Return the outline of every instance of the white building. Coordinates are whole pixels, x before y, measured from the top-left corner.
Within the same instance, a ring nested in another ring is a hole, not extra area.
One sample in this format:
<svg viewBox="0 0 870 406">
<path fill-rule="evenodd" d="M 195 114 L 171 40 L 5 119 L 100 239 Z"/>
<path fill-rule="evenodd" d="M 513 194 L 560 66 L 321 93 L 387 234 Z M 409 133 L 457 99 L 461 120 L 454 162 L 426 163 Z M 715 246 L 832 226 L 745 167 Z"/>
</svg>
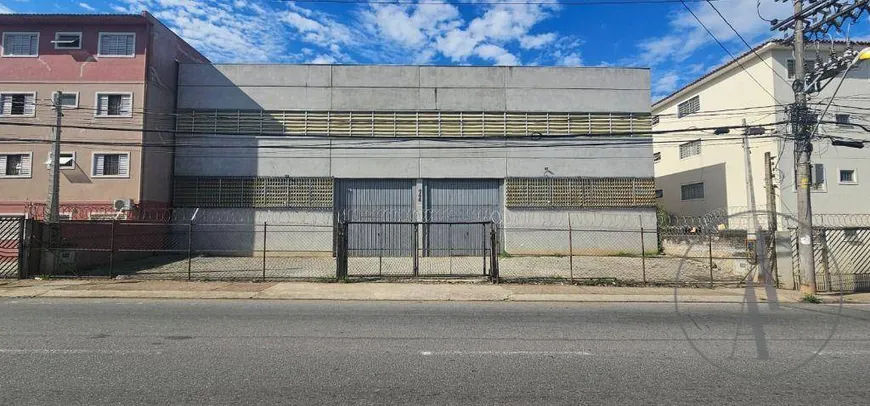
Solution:
<svg viewBox="0 0 870 406">
<path fill-rule="evenodd" d="M 794 62 L 791 48 L 776 42 L 767 42 L 699 78 L 681 89 L 653 104 L 653 130 L 657 132 L 684 129 L 724 128 L 746 124 L 765 128 L 765 134 L 750 136 L 751 163 L 757 208 L 766 208 L 765 167 L 764 154 L 769 151 L 773 156 L 777 211 L 789 215 L 796 211 L 793 143 L 786 138 L 792 131 L 783 122 L 789 121 L 785 106 L 795 101 L 791 84 L 794 79 Z M 715 134 L 713 130 L 658 134 L 654 138 L 654 155 L 657 196 L 660 205 L 672 215 L 698 216 L 717 211 L 730 214 L 744 211 L 750 206 L 741 129 L 732 128 L 728 134 Z M 821 124 L 812 155 L 813 183 L 812 205 L 817 224 L 821 225 L 841 214 L 870 214 L 870 206 L 865 203 L 870 194 L 870 150 L 832 146 L 827 136 L 870 139 L 860 125 L 867 125 L 870 106 L 870 68 L 858 65 L 849 73 L 828 113 L 821 119 L 842 124 Z M 809 96 L 810 107 L 820 114 L 839 81 L 839 77 L 820 93 Z M 813 63 L 817 58 L 828 59 L 830 44 L 819 52 L 811 48 L 806 51 L 807 63 Z M 838 53 L 845 49 L 846 44 L 840 42 L 837 46 Z M 868 44 L 855 44 L 854 48 L 859 49 Z"/>
</svg>

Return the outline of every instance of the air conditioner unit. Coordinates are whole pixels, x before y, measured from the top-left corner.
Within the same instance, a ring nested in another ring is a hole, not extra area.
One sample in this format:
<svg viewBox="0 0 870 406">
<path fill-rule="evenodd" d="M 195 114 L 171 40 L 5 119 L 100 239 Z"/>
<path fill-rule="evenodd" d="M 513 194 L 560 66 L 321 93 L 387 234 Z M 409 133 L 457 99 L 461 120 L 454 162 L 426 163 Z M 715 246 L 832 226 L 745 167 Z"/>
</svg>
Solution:
<svg viewBox="0 0 870 406">
<path fill-rule="evenodd" d="M 132 199 L 115 199 L 113 202 L 113 206 L 114 210 L 119 211 L 128 211 L 132 209 L 133 205 Z"/>
</svg>

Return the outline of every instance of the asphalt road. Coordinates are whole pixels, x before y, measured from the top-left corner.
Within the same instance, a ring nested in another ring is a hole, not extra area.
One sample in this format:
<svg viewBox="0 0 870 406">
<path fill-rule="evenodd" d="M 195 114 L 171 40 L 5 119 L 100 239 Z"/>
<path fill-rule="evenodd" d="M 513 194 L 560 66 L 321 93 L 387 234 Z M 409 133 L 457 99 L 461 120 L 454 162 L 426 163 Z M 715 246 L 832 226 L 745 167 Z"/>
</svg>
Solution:
<svg viewBox="0 0 870 406">
<path fill-rule="evenodd" d="M 0 300 L 0 404 L 237 404 L 260 403 L 313 404 L 773 404 L 866 404 L 870 396 L 870 307 L 806 305 L 772 309 L 762 305 L 754 316 L 746 306 L 727 304 L 682 305 L 666 304 L 424 303 L 340 302 L 45 300 Z"/>
</svg>

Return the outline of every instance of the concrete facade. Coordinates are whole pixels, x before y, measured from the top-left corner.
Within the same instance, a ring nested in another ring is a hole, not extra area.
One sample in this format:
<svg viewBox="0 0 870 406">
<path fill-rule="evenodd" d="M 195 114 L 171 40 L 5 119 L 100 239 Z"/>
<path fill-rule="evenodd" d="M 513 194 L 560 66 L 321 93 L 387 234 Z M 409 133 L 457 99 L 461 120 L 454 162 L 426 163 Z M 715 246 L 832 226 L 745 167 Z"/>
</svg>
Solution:
<svg viewBox="0 0 870 406">
<path fill-rule="evenodd" d="M 626 113 L 644 116 L 649 113 L 649 71 L 644 69 L 591 68 L 282 65 L 180 65 L 179 110 L 194 110 L 198 113 L 231 116 L 239 111 L 252 112 L 372 112 L 376 113 L 407 112 L 524 113 Z M 413 194 L 421 197 L 428 179 L 491 179 L 563 177 L 630 178 L 652 178 L 652 141 L 641 132 L 622 135 L 548 138 L 545 133 L 521 137 L 445 138 L 419 138 L 412 133 L 387 138 L 373 131 L 372 136 L 314 136 L 213 134 L 203 133 L 177 135 L 184 145 L 177 148 L 175 176 L 191 177 L 324 177 L 337 179 L 416 179 Z M 504 218 L 497 219 L 505 231 L 506 249 L 540 254 L 546 251 L 568 252 L 568 241 L 552 232 L 545 236 L 529 234 L 531 228 L 556 227 L 567 229 L 569 212 L 578 224 L 608 217 L 614 229 L 622 227 L 638 230 L 640 217 L 652 228 L 655 216 L 653 207 L 624 209 L 590 209 L 580 207 L 560 209 L 502 210 Z M 286 222 L 304 221 L 317 225 L 332 225 L 333 217 L 320 210 L 276 209 L 214 209 L 200 210 L 203 219 L 215 216 L 238 223 L 253 222 L 267 217 Z M 641 252 L 639 233 L 617 251 Z M 419 204 L 411 208 L 422 221 L 424 207 Z M 590 245 L 596 237 L 587 235 Z"/>
<path fill-rule="evenodd" d="M 61 211 L 78 219 L 87 219 L 89 215 L 112 212 L 111 206 L 113 199 L 132 199 L 137 208 L 168 207 L 170 201 L 172 168 L 172 133 L 159 131 L 174 129 L 173 113 L 176 93 L 177 62 L 203 63 L 208 60 L 147 13 L 140 15 L 0 15 L 0 32 L 34 32 L 39 34 L 37 55 L 26 57 L 0 56 L 0 93 L 33 92 L 37 101 L 32 116 L 0 116 L 4 122 L 25 124 L 29 126 L 7 126 L 22 141 L 0 145 L 0 153 L 31 153 L 30 177 L 0 177 L 0 213 L 31 214 L 40 217 L 49 186 L 49 159 L 51 126 L 56 122 L 51 99 L 54 91 L 77 94 L 77 105 L 64 111 L 62 139 L 79 144 L 62 144 L 61 153 L 75 153 L 74 167 L 61 169 L 60 186 Z M 129 153 L 129 170 L 126 177 L 94 177 L 94 157 L 96 153 Z M 97 93 L 122 93 L 131 95 L 133 113 L 123 117 L 100 117 L 96 115 Z M 99 55 L 100 33 L 132 33 L 135 37 L 132 56 L 112 57 Z M 55 49 L 55 33 L 81 33 L 81 46 L 77 49 Z M 92 129 L 88 127 L 104 127 L 112 129 Z"/>
</svg>

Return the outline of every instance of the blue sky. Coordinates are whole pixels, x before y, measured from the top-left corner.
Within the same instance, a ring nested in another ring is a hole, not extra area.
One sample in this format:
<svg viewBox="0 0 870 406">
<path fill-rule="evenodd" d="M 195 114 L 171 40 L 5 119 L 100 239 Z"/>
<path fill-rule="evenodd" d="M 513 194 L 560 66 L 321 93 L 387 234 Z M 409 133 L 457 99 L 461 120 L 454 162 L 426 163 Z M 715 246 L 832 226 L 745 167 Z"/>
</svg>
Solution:
<svg viewBox="0 0 870 406">
<path fill-rule="evenodd" d="M 652 97 L 658 99 L 707 71 L 730 59 L 680 3 L 597 5 L 575 5 L 579 1 L 529 0 L 538 4 L 518 4 L 525 0 L 445 0 L 421 0 L 430 4 L 400 0 L 405 3 L 368 3 L 352 0 L 326 0 L 347 2 L 254 0 L 0 0 L 0 12 L 41 13 L 131 13 L 148 10 L 215 62 L 338 63 L 436 64 L 443 65 L 538 65 L 639 66 L 652 68 Z M 769 19 L 789 15 L 791 5 L 765 0 L 720 0 L 713 2 L 729 22 L 753 45 L 772 37 L 767 24 L 759 15 Z M 708 3 L 694 1 L 688 4 L 719 40 L 736 55 L 748 49 Z"/>
</svg>

